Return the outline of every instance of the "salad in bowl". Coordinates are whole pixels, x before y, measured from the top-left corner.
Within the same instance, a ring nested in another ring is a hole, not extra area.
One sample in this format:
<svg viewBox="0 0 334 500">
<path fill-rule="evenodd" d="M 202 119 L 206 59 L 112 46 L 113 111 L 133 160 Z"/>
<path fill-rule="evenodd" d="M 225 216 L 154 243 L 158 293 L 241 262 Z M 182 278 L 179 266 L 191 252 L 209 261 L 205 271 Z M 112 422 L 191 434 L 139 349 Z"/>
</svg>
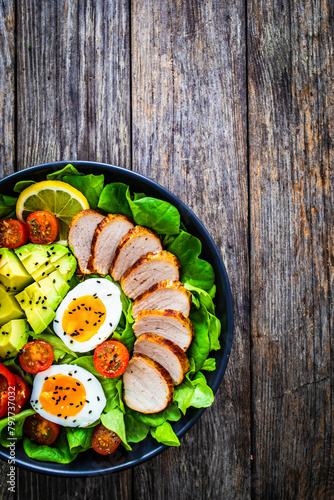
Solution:
<svg viewBox="0 0 334 500">
<path fill-rule="evenodd" d="M 0 441 L 4 451 L 14 441 L 22 443 L 21 464 L 31 466 L 38 461 L 51 462 L 54 470 L 66 470 L 66 464 L 79 463 L 86 454 L 105 457 L 109 464 L 103 470 L 117 470 L 146 459 L 168 446 L 180 446 L 179 438 L 214 400 L 214 395 L 226 367 L 232 340 L 231 299 L 225 270 L 221 302 L 216 306 L 216 268 L 202 257 L 202 241 L 192 232 L 192 222 L 180 202 L 172 203 L 145 180 L 144 192 L 135 192 L 132 171 L 111 177 L 105 169 L 93 169 L 77 162 L 40 170 L 29 179 L 29 169 L 18 180 L 12 175 L 12 195 L 0 194 Z"/>
</svg>

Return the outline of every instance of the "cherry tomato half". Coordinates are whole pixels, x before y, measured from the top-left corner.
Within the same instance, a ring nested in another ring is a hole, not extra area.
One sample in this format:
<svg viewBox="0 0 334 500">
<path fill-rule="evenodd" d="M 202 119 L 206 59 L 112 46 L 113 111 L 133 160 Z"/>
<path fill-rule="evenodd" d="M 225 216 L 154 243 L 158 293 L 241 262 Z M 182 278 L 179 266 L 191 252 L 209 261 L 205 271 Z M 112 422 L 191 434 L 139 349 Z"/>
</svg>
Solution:
<svg viewBox="0 0 334 500">
<path fill-rule="evenodd" d="M 91 442 L 93 449 L 98 453 L 102 455 L 108 455 L 114 452 L 117 448 L 121 442 L 120 437 L 114 432 L 106 428 L 103 424 L 99 424 L 95 429 L 92 437 Z"/>
<path fill-rule="evenodd" d="M 21 366 L 26 372 L 33 373 L 37 373 L 45 370 L 49 368 L 53 361 L 53 352 L 52 348 L 49 343 L 39 340 L 26 343 L 20 351 L 19 360 Z"/>
<path fill-rule="evenodd" d="M 28 239 L 27 233 L 25 225 L 21 222 L 17 220 L 11 219 L 2 219 L 0 222 L 0 247 L 8 248 L 9 249 L 13 249 L 23 245 L 27 243 Z"/>
<path fill-rule="evenodd" d="M 15 391 L 16 387 L 16 383 L 15 376 L 0 362 L 0 418 L 5 415 L 7 415 L 8 409 L 8 398 L 10 389 Z"/>
<path fill-rule="evenodd" d="M 49 446 L 54 443 L 60 431 L 60 425 L 52 422 L 44 418 L 37 413 L 30 416 L 25 420 L 24 427 L 24 432 L 29 438 L 31 440 L 41 445 L 47 445 Z"/>
<path fill-rule="evenodd" d="M 108 378 L 111 378 L 119 376 L 123 374 L 128 364 L 129 358 L 129 353 L 125 345 L 120 342 L 116 341 L 105 341 L 96 347 L 94 354 L 94 364 L 97 371 L 102 375 Z"/>
<path fill-rule="evenodd" d="M 56 238 L 58 233 L 59 228 L 57 219 L 50 213 L 45 211 L 37 211 L 32 213 L 27 217 L 26 222 L 26 227 L 29 239 L 32 243 L 39 244 L 49 244 L 53 242 Z"/>
<path fill-rule="evenodd" d="M 15 398 L 15 412 L 13 413 L 18 414 L 21 410 L 28 400 L 30 395 L 30 388 L 25 382 L 22 378 L 15 374 L 14 375 L 16 383 Z"/>
</svg>

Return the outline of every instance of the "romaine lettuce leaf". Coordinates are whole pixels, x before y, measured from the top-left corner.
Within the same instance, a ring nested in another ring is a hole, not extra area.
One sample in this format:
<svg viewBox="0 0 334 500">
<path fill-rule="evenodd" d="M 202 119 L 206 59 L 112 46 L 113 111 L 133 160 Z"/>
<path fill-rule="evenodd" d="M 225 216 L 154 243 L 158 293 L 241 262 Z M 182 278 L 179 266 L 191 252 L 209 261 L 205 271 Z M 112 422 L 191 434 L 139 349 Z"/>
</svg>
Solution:
<svg viewBox="0 0 334 500">
<path fill-rule="evenodd" d="M 204 375 L 199 371 L 191 381 L 189 373 L 186 376 L 185 380 L 179 385 L 175 387 L 174 394 L 174 401 L 176 401 L 180 410 L 185 414 L 187 409 L 191 406 L 198 408 L 208 407 L 214 402 L 214 396 L 212 390 L 207 384 Z"/>
<path fill-rule="evenodd" d="M 128 450 L 132 449 L 128 443 L 125 429 L 124 414 L 119 408 L 115 408 L 106 413 L 101 414 L 101 421 L 104 426 L 113 431 L 121 438 L 123 446 Z"/>
<path fill-rule="evenodd" d="M 141 441 L 146 438 L 149 431 L 149 426 L 144 423 L 137 420 L 130 414 L 126 413 L 124 416 L 126 434 L 127 442 L 131 442 L 136 443 Z"/>
<path fill-rule="evenodd" d="M 29 457 L 33 459 L 42 461 L 60 463 L 66 464 L 72 462 L 77 456 L 80 451 L 85 451 L 80 445 L 78 448 L 74 448 L 75 451 L 71 451 L 68 442 L 65 427 L 60 432 L 58 437 L 54 443 L 50 446 L 44 445 L 40 445 L 30 440 L 27 436 L 23 436 L 23 446 L 24 450 Z"/>
</svg>

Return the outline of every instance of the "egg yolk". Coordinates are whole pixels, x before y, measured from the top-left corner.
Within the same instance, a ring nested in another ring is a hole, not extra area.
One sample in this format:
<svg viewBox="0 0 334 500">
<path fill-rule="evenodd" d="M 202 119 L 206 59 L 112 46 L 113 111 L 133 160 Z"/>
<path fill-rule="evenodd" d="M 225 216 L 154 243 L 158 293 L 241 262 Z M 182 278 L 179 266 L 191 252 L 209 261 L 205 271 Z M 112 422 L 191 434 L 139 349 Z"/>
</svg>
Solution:
<svg viewBox="0 0 334 500">
<path fill-rule="evenodd" d="M 104 304 L 96 295 L 87 295 L 73 300 L 65 311 L 62 320 L 62 327 L 65 333 L 74 339 L 79 342 L 84 342 L 90 339 L 94 336 L 105 321 L 106 311 Z"/>
<path fill-rule="evenodd" d="M 73 377 L 67 375 L 59 374 L 51 377 L 46 377 L 40 393 L 39 400 L 44 410 L 52 415 L 65 418 L 77 415 L 82 409 L 86 401 L 86 391 L 84 385 L 79 381 Z"/>
</svg>

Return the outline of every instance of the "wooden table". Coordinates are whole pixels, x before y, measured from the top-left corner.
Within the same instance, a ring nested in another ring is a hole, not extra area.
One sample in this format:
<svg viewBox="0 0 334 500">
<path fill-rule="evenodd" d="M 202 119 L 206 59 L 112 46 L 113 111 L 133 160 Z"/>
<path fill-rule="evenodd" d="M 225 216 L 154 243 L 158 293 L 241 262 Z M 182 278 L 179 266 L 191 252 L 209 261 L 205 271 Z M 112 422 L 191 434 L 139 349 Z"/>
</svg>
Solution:
<svg viewBox="0 0 334 500">
<path fill-rule="evenodd" d="M 234 298 L 235 328 L 231 358 L 215 402 L 182 440 L 180 448 L 171 448 L 149 462 L 120 474 L 82 479 L 62 479 L 17 469 L 17 500 L 25 499 L 200 499 L 313 499 L 334 498 L 333 354 L 333 196 L 334 5 L 332 0 L 169 0 L 76 0 L 2 0 L 0 7 L 0 170 L 2 177 L 33 165 L 59 160 L 94 160 L 121 166 L 148 176 L 171 190 L 193 209 L 212 234 L 227 268 Z M 0 491 L 3 499 L 13 498 L 6 485 L 7 464 L 1 463 Z"/>
</svg>

